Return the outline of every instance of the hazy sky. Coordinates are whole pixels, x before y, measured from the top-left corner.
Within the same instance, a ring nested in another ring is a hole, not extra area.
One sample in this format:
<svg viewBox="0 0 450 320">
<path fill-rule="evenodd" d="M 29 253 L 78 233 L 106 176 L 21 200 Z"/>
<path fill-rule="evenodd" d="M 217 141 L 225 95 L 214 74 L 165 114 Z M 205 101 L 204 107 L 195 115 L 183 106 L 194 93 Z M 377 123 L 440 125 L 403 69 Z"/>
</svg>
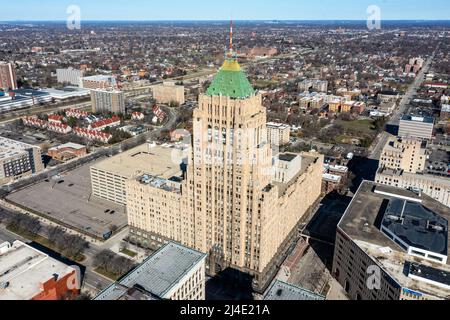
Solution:
<svg viewBox="0 0 450 320">
<path fill-rule="evenodd" d="M 343 19 L 356 20 L 366 20 L 368 15 L 366 12 L 369 5 L 378 5 L 381 9 L 381 17 L 385 20 L 450 20 L 450 0 L 444 0 L 227 0 L 94 0 L 12 0 L 2 1 L 0 13 L 0 21 L 21 20 L 66 20 L 68 14 L 66 13 L 68 5 L 76 5 L 80 7 L 82 20 L 228 20 L 232 15 L 235 20 L 337 20 Z"/>
</svg>

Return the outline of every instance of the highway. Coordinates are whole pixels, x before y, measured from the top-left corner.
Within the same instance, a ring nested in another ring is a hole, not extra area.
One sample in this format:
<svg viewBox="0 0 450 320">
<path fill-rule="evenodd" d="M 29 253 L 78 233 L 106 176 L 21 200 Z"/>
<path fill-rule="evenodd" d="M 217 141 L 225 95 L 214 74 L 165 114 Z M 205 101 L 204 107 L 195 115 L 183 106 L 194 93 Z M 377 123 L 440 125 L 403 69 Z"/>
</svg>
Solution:
<svg viewBox="0 0 450 320">
<path fill-rule="evenodd" d="M 426 75 L 430 70 L 431 65 L 435 57 L 438 47 L 435 52 L 429 57 L 424 66 L 421 70 L 416 77 L 414 82 L 409 87 L 407 91 L 403 97 L 394 113 L 390 118 L 390 121 L 388 122 L 388 126 L 399 126 L 401 118 L 407 111 L 408 106 L 411 101 L 419 88 L 424 81 Z M 373 160 L 379 160 L 381 156 L 382 151 L 388 140 L 392 135 L 385 131 L 378 136 L 372 149 L 369 158 Z"/>
<path fill-rule="evenodd" d="M 0 121 L 0 125 L 4 124 L 20 119 L 24 116 L 29 115 L 41 113 L 48 113 L 68 109 L 70 108 L 75 109 L 86 109 L 91 107 L 91 102 L 83 102 L 81 103 L 77 103 L 69 105 L 65 105 L 57 107 L 53 106 L 49 107 L 50 106 L 43 106 L 31 108 L 12 111 L 6 114 L 3 114 Z"/>
<path fill-rule="evenodd" d="M 301 55 L 309 52 L 313 49 L 306 48 L 301 51 L 294 53 L 282 54 L 268 58 L 261 59 L 253 61 L 242 63 L 240 64 L 242 69 L 245 70 L 252 66 L 265 64 L 279 60 L 295 58 L 297 55 Z M 171 78 L 164 80 L 165 81 L 196 81 L 201 78 L 210 76 L 216 74 L 219 70 L 214 68 L 209 70 L 204 70 L 188 75 L 180 77 Z M 145 86 L 125 91 L 128 93 L 135 91 L 143 91 L 146 89 L 150 89 L 157 85 L 162 84 L 163 81 L 157 81 L 148 86 Z"/>
</svg>

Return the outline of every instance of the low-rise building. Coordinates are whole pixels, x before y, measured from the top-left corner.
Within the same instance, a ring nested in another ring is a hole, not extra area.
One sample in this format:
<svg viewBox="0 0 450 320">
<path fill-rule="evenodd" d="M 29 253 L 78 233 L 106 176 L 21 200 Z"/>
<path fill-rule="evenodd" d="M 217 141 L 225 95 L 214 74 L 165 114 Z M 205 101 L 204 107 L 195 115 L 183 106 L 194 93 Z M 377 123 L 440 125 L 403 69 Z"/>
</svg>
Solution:
<svg viewBox="0 0 450 320">
<path fill-rule="evenodd" d="M 143 113 L 139 112 L 133 112 L 132 115 L 132 119 L 135 120 L 141 121 L 145 119 L 145 115 Z"/>
<path fill-rule="evenodd" d="M 4 184 L 37 173 L 44 171 L 44 166 L 42 159 L 41 149 L 38 147 L 2 137 L 0 137 L 0 184 Z"/>
<path fill-rule="evenodd" d="M 51 122 L 49 122 L 47 126 L 47 130 L 58 133 L 63 134 L 67 134 L 71 132 L 72 132 L 72 128 L 66 124 Z"/>
<path fill-rule="evenodd" d="M 48 122 L 50 123 L 54 123 L 61 124 L 63 119 L 63 117 L 55 114 L 50 114 L 48 117 Z"/>
<path fill-rule="evenodd" d="M 76 269 L 48 256 L 48 255 L 20 241 L 16 241 L 11 244 L 7 243 L 1 246 L 0 257 L 0 300 L 59 300 L 77 295 L 80 289 L 80 274 Z"/>
<path fill-rule="evenodd" d="M 350 90 L 346 88 L 340 88 L 336 90 L 336 94 L 339 96 L 345 97 L 349 101 L 361 95 L 361 90 L 357 89 Z"/>
<path fill-rule="evenodd" d="M 334 99 L 328 103 L 328 108 L 329 112 L 337 113 L 341 112 L 341 110 L 342 100 L 338 99 Z"/>
<path fill-rule="evenodd" d="M 89 115 L 89 113 L 85 111 L 77 109 L 69 109 L 65 111 L 67 117 L 73 117 L 77 119 L 83 119 L 88 117 Z"/>
<path fill-rule="evenodd" d="M 344 186 L 348 179 L 349 169 L 345 166 L 340 166 L 336 165 L 324 164 L 323 170 L 322 183 L 322 193 L 327 194 L 338 190 Z"/>
<path fill-rule="evenodd" d="M 89 97 L 90 93 L 91 92 L 87 89 L 80 88 L 76 87 L 65 87 L 61 89 L 52 89 L 54 88 L 45 89 L 42 91 L 48 93 L 52 98 L 59 101 L 63 101 L 69 99 L 84 98 Z"/>
<path fill-rule="evenodd" d="M 60 145 L 56 147 L 50 148 L 48 151 L 48 155 L 53 158 L 57 160 L 62 161 L 64 162 L 75 158 L 84 156 L 87 154 L 87 150 L 86 146 L 81 145 L 73 143 L 65 143 L 67 144 Z"/>
<path fill-rule="evenodd" d="M 101 120 L 90 124 L 88 128 L 89 130 L 98 131 L 102 131 L 107 128 L 112 128 L 117 127 L 121 125 L 121 119 L 117 116 L 113 116 L 113 117 L 106 119 Z"/>
<path fill-rule="evenodd" d="M 343 287 L 350 298 L 357 300 L 425 300 L 448 299 L 450 292 L 449 280 L 450 270 L 448 263 L 448 222 L 450 215 L 448 208 L 427 196 L 397 188 L 378 185 L 364 180 L 338 225 L 332 271 L 333 275 Z"/>
<path fill-rule="evenodd" d="M 339 188 L 342 184 L 342 177 L 340 176 L 327 173 L 324 173 L 322 177 L 322 193 L 327 194 L 331 193 Z"/>
<path fill-rule="evenodd" d="M 326 93 L 328 90 L 328 81 L 324 80 L 310 79 L 305 79 L 299 83 L 299 91 L 301 92 L 308 91 L 312 90 L 318 92 L 322 92 Z"/>
<path fill-rule="evenodd" d="M 375 181 L 380 184 L 401 188 L 408 190 L 416 190 L 423 193 L 449 207 L 450 207 L 450 180 L 446 177 L 441 177 L 436 175 L 426 174 L 416 174 L 405 172 L 402 170 L 396 170 L 388 168 L 379 168 L 377 172 Z"/>
<path fill-rule="evenodd" d="M 0 97 L 0 111 L 8 111 L 22 109 L 32 107 L 34 106 L 51 102 L 53 98 L 49 93 L 41 90 L 25 89 L 20 89 L 18 90 L 10 91 L 7 96 Z"/>
<path fill-rule="evenodd" d="M 109 89 L 113 88 L 113 89 L 117 88 L 117 83 L 116 78 L 112 76 L 102 75 L 98 75 L 94 76 L 86 77 L 82 78 L 82 87 L 88 89 Z"/>
<path fill-rule="evenodd" d="M 320 109 L 322 108 L 324 104 L 324 100 L 323 95 L 306 95 L 308 96 L 301 95 L 299 98 L 299 106 L 300 108 L 305 110 Z"/>
<path fill-rule="evenodd" d="M 444 104 L 441 106 L 441 110 L 440 115 L 441 120 L 446 120 L 450 119 L 450 104 Z"/>
<path fill-rule="evenodd" d="M 94 300 L 192 300 L 205 300 L 205 276 L 206 272 L 205 267 L 206 254 L 194 250 L 173 242 L 169 242 L 119 281 L 113 284 L 101 292 Z"/>
<path fill-rule="evenodd" d="M 85 128 L 79 128 L 77 127 L 73 129 L 74 134 L 81 138 L 86 139 L 90 141 L 97 141 L 103 143 L 107 143 L 112 139 L 112 135 L 110 133 L 102 132 L 98 130 L 92 130 Z"/>
</svg>

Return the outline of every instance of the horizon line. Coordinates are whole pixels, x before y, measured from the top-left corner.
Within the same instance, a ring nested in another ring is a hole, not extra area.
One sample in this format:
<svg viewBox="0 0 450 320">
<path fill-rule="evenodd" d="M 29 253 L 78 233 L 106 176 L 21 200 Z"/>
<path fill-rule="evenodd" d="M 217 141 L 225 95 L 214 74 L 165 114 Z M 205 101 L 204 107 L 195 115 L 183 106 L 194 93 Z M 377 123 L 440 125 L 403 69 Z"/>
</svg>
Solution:
<svg viewBox="0 0 450 320">
<path fill-rule="evenodd" d="M 81 19 L 82 22 L 228 22 L 229 24 L 229 20 L 217 19 L 194 19 L 190 20 L 184 19 L 133 19 L 128 20 L 124 19 L 111 19 L 113 20 L 102 19 L 98 20 L 94 19 Z M 364 22 L 368 21 L 365 19 L 238 19 L 234 22 L 272 22 L 276 21 L 285 22 L 302 22 L 306 21 L 311 22 L 328 22 L 345 21 Z M 419 22 L 450 22 L 450 19 L 383 19 L 381 21 L 396 21 Z M 56 20 L 45 20 L 23 19 L 16 19 L 14 20 L 0 20 L 0 24 L 2 22 L 66 22 L 66 19 Z"/>
</svg>

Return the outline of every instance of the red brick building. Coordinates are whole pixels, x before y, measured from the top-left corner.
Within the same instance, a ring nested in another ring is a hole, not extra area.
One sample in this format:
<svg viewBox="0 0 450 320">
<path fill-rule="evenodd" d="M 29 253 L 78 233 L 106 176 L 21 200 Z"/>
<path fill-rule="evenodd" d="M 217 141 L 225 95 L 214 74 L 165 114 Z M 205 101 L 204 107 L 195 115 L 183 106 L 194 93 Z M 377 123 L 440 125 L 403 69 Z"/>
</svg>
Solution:
<svg viewBox="0 0 450 320">
<path fill-rule="evenodd" d="M 0 275 L 0 300 L 57 300 L 66 299 L 78 295 L 80 290 L 80 274 L 78 268 L 70 266 L 50 257 L 46 254 L 20 241 L 16 241 L 12 244 L 6 243 L 0 244 L 0 264 L 2 272 Z"/>
<path fill-rule="evenodd" d="M 51 157 L 57 160 L 62 161 L 69 161 L 69 160 L 84 156 L 87 154 L 87 149 L 85 146 L 73 143 L 68 143 L 49 149 L 48 154 Z"/>
</svg>

